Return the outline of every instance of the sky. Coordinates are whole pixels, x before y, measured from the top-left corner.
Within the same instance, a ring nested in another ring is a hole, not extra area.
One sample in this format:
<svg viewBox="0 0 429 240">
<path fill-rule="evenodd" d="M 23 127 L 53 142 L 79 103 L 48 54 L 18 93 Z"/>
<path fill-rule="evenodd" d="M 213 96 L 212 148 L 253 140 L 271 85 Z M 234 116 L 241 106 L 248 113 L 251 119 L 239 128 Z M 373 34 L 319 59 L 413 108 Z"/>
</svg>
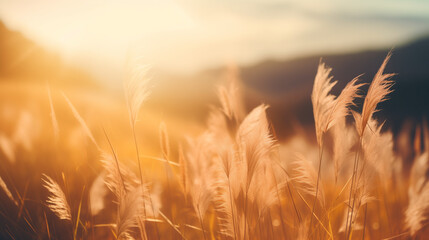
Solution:
<svg viewBox="0 0 429 240">
<path fill-rule="evenodd" d="M 301 56 L 328 53 L 336 53 L 384 47 L 391 48 L 415 38 L 429 34 L 429 1 L 421 0 L 366 0 L 352 1 L 330 0 L 323 1 L 311 0 L 216 0 L 117 0 L 0 0 L 0 19 L 11 29 L 16 30 L 45 47 L 59 53 L 64 59 L 85 68 L 100 78 L 111 81 L 119 78 L 127 60 L 138 57 L 147 63 L 169 72 L 187 74 L 227 64 L 250 65 L 268 59 L 287 59 Z"/>
</svg>

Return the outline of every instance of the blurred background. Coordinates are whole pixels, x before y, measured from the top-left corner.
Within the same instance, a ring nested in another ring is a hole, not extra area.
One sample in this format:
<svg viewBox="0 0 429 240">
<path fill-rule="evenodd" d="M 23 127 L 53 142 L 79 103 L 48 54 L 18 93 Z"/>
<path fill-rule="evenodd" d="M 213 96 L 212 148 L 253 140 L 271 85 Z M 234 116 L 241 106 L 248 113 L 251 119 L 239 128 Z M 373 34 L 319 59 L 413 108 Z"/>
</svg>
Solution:
<svg viewBox="0 0 429 240">
<path fill-rule="evenodd" d="M 290 137 L 297 125 L 312 125 L 310 94 L 318 63 L 322 58 L 333 70 L 334 79 L 339 81 L 337 92 L 350 80 L 361 73 L 363 81 L 370 81 L 390 50 L 393 54 L 386 71 L 396 73 L 394 90 L 389 101 L 383 103 L 379 115 L 396 134 L 406 121 L 413 123 L 421 121 L 429 112 L 429 2 L 421 0 L 344 1 L 334 0 L 325 1 L 233 0 L 210 1 L 206 0 L 134 0 L 120 1 L 42 0 L 38 1 L 18 0 L 0 0 L 0 80 L 3 105 L 39 105 L 34 99 L 47 99 L 46 85 L 52 90 L 54 104 L 62 105 L 61 91 L 70 97 L 85 118 L 95 117 L 93 104 L 99 112 L 105 111 L 110 117 L 98 118 L 95 125 L 109 124 L 109 119 L 120 118 L 113 106 L 120 108 L 124 104 L 122 84 L 128 62 L 136 58 L 152 66 L 151 75 L 152 94 L 142 115 L 148 136 L 157 134 L 150 125 L 165 121 L 173 133 L 195 132 L 204 121 L 211 104 L 216 104 L 215 86 L 230 78 L 239 78 L 248 110 L 262 102 L 270 105 L 269 116 L 280 139 Z M 43 107 L 50 107 L 45 100 Z"/>
<path fill-rule="evenodd" d="M 217 86 L 236 80 L 247 111 L 262 103 L 270 105 L 267 113 L 286 156 L 297 150 L 317 157 L 312 109 L 310 96 L 318 65 L 321 59 L 333 68 L 334 79 L 339 81 L 333 92 L 337 95 L 348 81 L 361 74 L 363 82 L 370 82 L 388 53 L 393 53 L 385 72 L 398 73 L 393 79 L 395 83 L 389 100 L 381 104 L 375 116 L 395 133 L 395 149 L 407 162 L 417 155 L 411 145 L 416 134 L 415 148 L 419 150 L 421 125 L 429 117 L 429 0 L 369 0 L 351 1 L 329 0 L 325 1 L 307 0 L 294 1 L 282 0 L 117 0 L 0 0 L 0 175 L 12 191 L 24 199 L 26 212 L 16 208 L 6 195 L 0 195 L 0 238 L 30 239 L 37 235 L 39 239 L 49 239 L 50 231 L 61 239 L 71 235 L 69 231 L 45 205 L 47 191 L 42 187 L 41 176 L 46 174 L 59 182 L 70 199 L 73 212 L 90 198 L 87 189 L 94 185 L 103 169 L 100 163 L 100 149 L 110 152 L 109 139 L 120 160 L 136 172 L 137 166 L 136 158 L 141 159 L 146 177 L 152 181 L 152 191 L 162 197 L 167 208 L 169 198 L 159 194 L 165 176 L 161 159 L 159 128 L 161 122 L 165 122 L 171 145 L 173 161 L 177 161 L 178 145 L 186 146 L 186 136 L 195 136 L 203 131 L 210 110 L 217 104 Z M 148 75 L 151 95 L 143 105 L 135 130 L 140 155 L 136 156 L 133 134 L 129 122 L 123 86 L 129 68 L 136 59 L 140 63 L 151 65 Z M 115 220 L 114 215 L 107 211 L 94 216 L 88 204 L 82 208 L 82 224 L 94 229 L 93 223 L 109 223 Z M 108 230 L 93 231 L 93 239 L 113 239 Z M 106 200 L 107 208 L 114 209 L 114 202 Z M 8 216 L 19 216 L 16 221 Z M 83 119 L 76 118 L 77 111 Z M 105 199 L 114 199 L 112 194 Z M 94 135 L 94 141 L 87 135 Z"/>
</svg>

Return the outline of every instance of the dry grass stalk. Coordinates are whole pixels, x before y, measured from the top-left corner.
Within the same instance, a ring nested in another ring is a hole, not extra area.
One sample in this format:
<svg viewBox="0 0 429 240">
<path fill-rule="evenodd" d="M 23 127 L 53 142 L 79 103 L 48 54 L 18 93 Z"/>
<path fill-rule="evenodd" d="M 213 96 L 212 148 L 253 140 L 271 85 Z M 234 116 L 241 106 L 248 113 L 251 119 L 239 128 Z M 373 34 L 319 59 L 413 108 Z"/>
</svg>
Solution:
<svg viewBox="0 0 429 240">
<path fill-rule="evenodd" d="M 319 184 L 322 166 L 323 150 L 323 138 L 325 133 L 337 122 L 343 119 L 348 115 L 349 111 L 348 107 L 353 104 L 354 99 L 359 96 L 358 91 L 363 84 L 356 84 L 358 80 L 358 77 L 349 82 L 336 99 L 330 92 L 337 82 L 331 82 L 333 77 L 330 74 L 332 69 L 326 67 L 324 63 L 320 62 L 313 86 L 311 98 L 312 102 L 316 133 L 317 140 L 319 147 L 319 161 L 316 185 L 313 205 L 310 223 L 309 224 L 309 232 L 312 224 L 312 217 L 315 210 L 318 194 Z"/>
<path fill-rule="evenodd" d="M 64 93 L 62 93 L 73 114 L 76 119 L 80 124 L 82 128 L 88 137 L 94 144 L 97 148 L 98 149 L 100 149 L 90 129 L 86 123 L 72 103 Z"/>
<path fill-rule="evenodd" d="M 135 125 L 135 123 L 138 119 L 138 116 L 141 106 L 150 95 L 150 90 L 149 85 L 150 79 L 148 76 L 148 72 L 150 68 L 149 66 L 137 63 L 136 63 L 131 66 L 128 72 L 128 76 L 124 79 L 124 87 L 127 104 L 130 116 L 131 125 Z"/>
<path fill-rule="evenodd" d="M 16 205 L 18 205 L 18 203 L 14 198 L 12 194 L 4 181 L 0 176 L 0 187 L 9 199 Z"/>
<path fill-rule="evenodd" d="M 48 176 L 44 174 L 43 177 L 44 187 L 48 190 L 50 194 L 47 200 L 46 201 L 47 205 L 51 211 L 55 213 L 60 219 L 71 221 L 72 220 L 70 207 L 68 203 L 65 195 L 58 183 L 53 180 Z"/>
<path fill-rule="evenodd" d="M 349 82 L 336 99 L 330 92 L 337 82 L 330 82 L 333 78 L 330 74 L 332 69 L 325 66 L 325 64 L 320 62 L 314 83 L 311 97 L 313 108 L 317 140 L 320 147 L 323 145 L 323 135 L 337 122 L 350 113 L 348 107 L 353 104 L 354 99 L 359 96 L 358 91 L 363 84 L 357 84 L 359 77 L 356 78 Z"/>
<path fill-rule="evenodd" d="M 427 214 L 429 211 L 429 184 L 426 182 L 419 192 L 413 193 L 415 192 L 410 192 L 410 200 L 407 208 L 405 214 L 405 223 L 411 234 L 411 236 L 415 236 L 417 232 L 423 228 L 423 223 L 428 219 Z"/>
<path fill-rule="evenodd" d="M 373 113 L 376 112 L 376 108 L 379 103 L 387 100 L 387 95 L 392 92 L 391 88 L 394 82 L 389 79 L 396 74 L 389 73 L 391 74 L 385 74 L 383 73 L 388 62 L 391 56 L 390 52 L 386 57 L 379 69 L 375 75 L 366 95 L 362 111 L 361 118 L 355 118 L 356 123 L 356 127 L 360 136 L 362 136 L 366 128 L 368 122 L 372 117 Z"/>
</svg>

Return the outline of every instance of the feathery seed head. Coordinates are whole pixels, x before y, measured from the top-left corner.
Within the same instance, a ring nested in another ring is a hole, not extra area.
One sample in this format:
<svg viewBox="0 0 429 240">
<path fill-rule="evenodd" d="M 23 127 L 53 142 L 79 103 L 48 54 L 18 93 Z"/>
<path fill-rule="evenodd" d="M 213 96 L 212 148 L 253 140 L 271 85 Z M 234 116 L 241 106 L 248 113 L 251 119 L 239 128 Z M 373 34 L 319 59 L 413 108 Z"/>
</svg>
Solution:
<svg viewBox="0 0 429 240">
<path fill-rule="evenodd" d="M 48 176 L 44 174 L 43 175 L 44 179 L 42 179 L 44 182 L 44 186 L 50 193 L 46 202 L 50 210 L 56 214 L 60 219 L 67 220 L 71 221 L 71 211 L 65 195 L 58 183 L 53 180 Z"/>
</svg>

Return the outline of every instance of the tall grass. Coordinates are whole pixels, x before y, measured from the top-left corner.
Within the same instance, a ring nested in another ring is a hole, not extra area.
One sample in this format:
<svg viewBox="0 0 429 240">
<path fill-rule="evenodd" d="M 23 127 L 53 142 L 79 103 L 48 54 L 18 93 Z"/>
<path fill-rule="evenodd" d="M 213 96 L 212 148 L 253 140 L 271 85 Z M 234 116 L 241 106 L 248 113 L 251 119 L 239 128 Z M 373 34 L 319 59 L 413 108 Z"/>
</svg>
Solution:
<svg viewBox="0 0 429 240">
<path fill-rule="evenodd" d="M 124 85 L 135 160 L 130 162 L 117 152 L 117 146 L 103 126 L 104 135 L 96 135 L 97 128 L 88 123 L 68 98 L 64 96 L 70 112 L 80 126 L 82 139 L 89 140 L 88 150 L 73 147 L 70 152 L 87 151 L 88 157 L 97 159 L 86 164 L 62 162 L 69 167 L 57 171 L 51 170 L 45 175 L 22 180 L 3 171 L 0 180 L 2 203 L 0 213 L 2 238 L 19 239 L 230 239 L 238 240 L 257 239 L 381 239 L 424 238 L 429 233 L 427 228 L 429 207 L 428 159 L 429 131 L 424 125 L 416 134 L 415 159 L 410 170 L 402 166 L 404 161 L 394 150 L 394 135 L 373 117 L 379 103 L 386 100 L 391 91 L 393 74 L 383 73 L 390 57 L 389 53 L 376 74 L 365 96 L 359 77 L 350 81 L 337 97 L 330 92 L 336 83 L 331 75 L 331 69 L 321 62 L 318 68 L 311 97 L 315 124 L 314 137 L 298 134 L 285 141 L 279 141 L 267 115 L 269 106 L 262 104 L 246 113 L 237 82 L 233 81 L 218 88 L 219 105 L 213 108 L 208 116 L 205 129 L 199 134 L 179 143 L 171 141 L 166 123 L 161 123 L 159 129 L 160 155 L 145 157 L 151 160 L 142 161 L 142 146 L 137 128 L 140 108 L 149 95 L 147 67 L 139 66 L 132 70 Z M 48 90 L 52 136 L 56 142 L 53 156 L 61 163 L 60 156 L 66 154 L 61 141 L 70 137 L 54 110 L 54 99 Z M 13 168 L 20 142 L 2 133 L 1 148 L 6 167 Z M 164 166 L 164 170 L 151 175 L 146 172 L 150 165 Z M 44 190 L 28 195 L 28 184 L 32 186 L 44 186 Z M 47 155 L 37 153 L 42 149 L 30 149 L 38 158 Z M 363 106 L 356 106 L 356 98 L 363 98 Z M 94 169 L 90 175 L 84 168 Z M 355 111 L 361 108 L 361 114 Z"/>
</svg>

